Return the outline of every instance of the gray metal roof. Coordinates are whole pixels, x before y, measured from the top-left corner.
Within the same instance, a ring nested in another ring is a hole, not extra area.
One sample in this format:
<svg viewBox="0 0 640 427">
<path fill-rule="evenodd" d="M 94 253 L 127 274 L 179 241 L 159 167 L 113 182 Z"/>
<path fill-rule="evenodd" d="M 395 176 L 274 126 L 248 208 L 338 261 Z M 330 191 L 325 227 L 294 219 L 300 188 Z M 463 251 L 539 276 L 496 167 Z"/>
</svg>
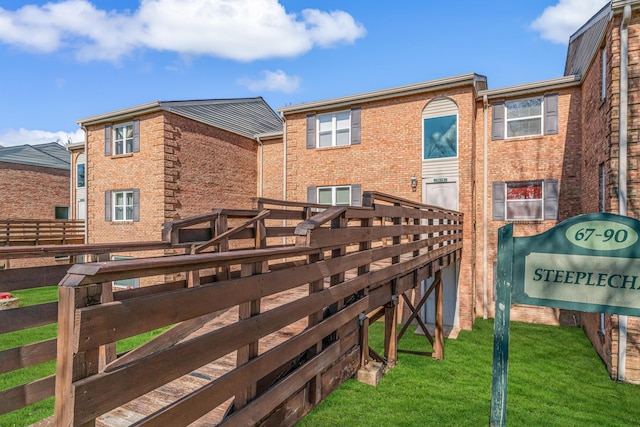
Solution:
<svg viewBox="0 0 640 427">
<path fill-rule="evenodd" d="M 273 109 L 260 97 L 254 98 L 215 99 L 205 100 L 175 101 L 157 101 L 111 112 L 83 118 L 76 122 L 81 126 L 130 119 L 138 115 L 159 111 L 167 111 L 222 129 L 251 138 L 258 134 L 282 131 L 282 121 Z"/>
<path fill-rule="evenodd" d="M 70 169 L 70 153 L 62 146 L 55 142 L 36 145 L 24 145 L 0 148 L 0 162 L 3 162 L 36 166 L 68 170 Z"/>
<path fill-rule="evenodd" d="M 570 37 L 567 53 L 564 75 L 580 75 L 584 76 L 598 50 L 611 15 L 611 4 L 608 3 L 586 23 Z"/>
<path fill-rule="evenodd" d="M 282 120 L 265 101 L 261 96 L 255 98 L 248 98 L 213 100 L 160 102 L 162 109 L 173 113 L 251 138 L 258 134 L 282 131 Z"/>
<path fill-rule="evenodd" d="M 278 108 L 278 111 L 285 115 L 289 113 L 296 113 L 314 111 L 325 109 L 340 108 L 359 103 L 415 94 L 467 85 L 473 85 L 478 90 L 485 90 L 487 87 L 487 77 L 474 73 L 469 73 L 461 75 L 454 76 L 390 88 L 323 100 L 304 103 Z"/>
</svg>

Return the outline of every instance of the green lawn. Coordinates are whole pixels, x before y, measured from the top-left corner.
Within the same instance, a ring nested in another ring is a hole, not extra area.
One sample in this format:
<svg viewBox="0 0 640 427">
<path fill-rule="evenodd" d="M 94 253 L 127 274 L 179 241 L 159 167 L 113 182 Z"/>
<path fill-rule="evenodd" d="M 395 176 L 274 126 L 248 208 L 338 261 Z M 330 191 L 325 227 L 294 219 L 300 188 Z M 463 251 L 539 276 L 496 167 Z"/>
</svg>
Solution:
<svg viewBox="0 0 640 427">
<path fill-rule="evenodd" d="M 298 424 L 305 426 L 485 426 L 489 424 L 493 335 L 493 321 L 477 320 L 473 331 L 462 331 L 458 340 L 445 340 L 445 360 L 437 361 L 429 358 L 399 353 L 399 364 L 388 372 L 376 388 L 350 379 Z M 545 326 L 511 322 L 511 332 L 507 424 L 512 426 L 640 426 L 640 387 L 611 381 L 605 368 L 581 329 Z M 46 400 L 0 417 L 0 426 L 24 426 L 53 414 L 53 399 Z M 0 375 L 0 390 L 53 374 L 56 366 L 54 361 Z M 0 350 L 55 337 L 56 325 L 42 327 L 0 336 Z M 54 287 L 20 292 L 21 306 L 55 300 L 57 294 Z M 428 350 L 424 337 L 407 332 L 400 343 L 400 349 Z M 118 342 L 118 352 L 126 351 L 159 334 L 159 330 Z M 382 353 L 382 325 L 376 322 L 371 329 L 372 346 Z"/>
<path fill-rule="evenodd" d="M 462 330 L 458 340 L 445 340 L 445 360 L 437 361 L 427 357 L 399 354 L 399 364 L 386 374 L 378 386 L 374 387 L 349 380 L 300 422 L 300 426 L 488 426 L 490 413 L 492 356 L 493 346 L 493 321 L 477 320 L 472 332 Z M 640 426 L 640 387 L 611 381 L 604 366 L 581 329 L 535 325 L 512 322 L 509 362 L 507 426 Z M 407 333 L 398 346 L 405 349 L 428 350 L 423 337 Z M 372 325 L 372 341 L 374 349 L 381 349 L 382 324 Z"/>
</svg>

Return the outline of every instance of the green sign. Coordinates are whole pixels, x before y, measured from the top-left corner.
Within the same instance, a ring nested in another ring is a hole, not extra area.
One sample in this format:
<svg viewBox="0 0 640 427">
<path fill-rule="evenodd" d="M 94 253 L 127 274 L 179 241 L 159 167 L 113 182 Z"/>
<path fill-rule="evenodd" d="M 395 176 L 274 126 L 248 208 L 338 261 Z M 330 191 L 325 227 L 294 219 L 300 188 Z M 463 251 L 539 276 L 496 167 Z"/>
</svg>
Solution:
<svg viewBox="0 0 640 427">
<path fill-rule="evenodd" d="M 506 426 L 506 402 L 509 329 L 511 303 L 524 304 L 582 311 L 640 316 L 640 246 L 639 241 L 640 221 L 628 217 L 604 213 L 596 213 L 574 217 L 539 235 L 527 237 L 513 237 L 513 223 L 499 229 L 498 244 L 498 265 L 494 335 L 494 352 L 491 415 L 491 426 Z"/>
</svg>

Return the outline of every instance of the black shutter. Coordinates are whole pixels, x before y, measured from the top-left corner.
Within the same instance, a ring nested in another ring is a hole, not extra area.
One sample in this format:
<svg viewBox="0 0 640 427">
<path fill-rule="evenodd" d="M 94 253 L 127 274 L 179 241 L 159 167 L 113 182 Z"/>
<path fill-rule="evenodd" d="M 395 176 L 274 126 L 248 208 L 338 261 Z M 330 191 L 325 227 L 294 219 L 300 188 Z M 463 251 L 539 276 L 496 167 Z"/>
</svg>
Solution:
<svg viewBox="0 0 640 427">
<path fill-rule="evenodd" d="M 110 223 L 111 219 L 111 199 L 112 199 L 110 190 L 106 190 L 104 194 L 105 194 L 105 213 L 104 211 L 105 217 L 105 221 Z"/>
<path fill-rule="evenodd" d="M 492 140 L 504 140 L 505 116 L 505 106 L 504 102 L 500 102 L 492 104 Z"/>
<path fill-rule="evenodd" d="M 105 156 L 110 156 L 111 154 L 111 127 L 110 123 L 105 125 L 104 146 L 104 152 Z"/>
<path fill-rule="evenodd" d="M 315 128 L 316 122 L 316 118 L 315 114 L 308 114 L 307 117 L 307 123 L 306 146 L 307 149 L 312 149 L 316 147 L 316 132 Z"/>
<path fill-rule="evenodd" d="M 544 134 L 558 134 L 558 97 L 557 93 L 552 95 L 546 95 L 544 98 Z"/>
<path fill-rule="evenodd" d="M 505 220 L 505 182 L 492 182 L 492 220 Z"/>
<path fill-rule="evenodd" d="M 351 110 L 351 145 L 356 145 L 361 143 L 361 133 L 360 129 L 361 123 L 361 108 L 355 108 Z"/>
<path fill-rule="evenodd" d="M 314 186 L 310 186 L 312 187 L 307 187 L 307 202 L 310 203 L 317 203 L 316 194 L 316 187 Z"/>
<path fill-rule="evenodd" d="M 543 182 L 544 188 L 544 219 L 549 220 L 558 220 L 558 179 L 550 179 Z"/>
<path fill-rule="evenodd" d="M 351 185 L 351 206 L 361 206 L 362 204 L 362 194 L 361 185 L 359 184 L 353 184 L 355 185 Z"/>
<path fill-rule="evenodd" d="M 140 220 L 140 190 L 138 189 L 134 189 L 132 190 L 133 196 L 133 218 L 132 218 L 134 222 L 139 222 Z"/>
<path fill-rule="evenodd" d="M 133 122 L 133 152 L 139 152 L 140 150 L 140 123 L 139 119 L 134 119 Z"/>
</svg>

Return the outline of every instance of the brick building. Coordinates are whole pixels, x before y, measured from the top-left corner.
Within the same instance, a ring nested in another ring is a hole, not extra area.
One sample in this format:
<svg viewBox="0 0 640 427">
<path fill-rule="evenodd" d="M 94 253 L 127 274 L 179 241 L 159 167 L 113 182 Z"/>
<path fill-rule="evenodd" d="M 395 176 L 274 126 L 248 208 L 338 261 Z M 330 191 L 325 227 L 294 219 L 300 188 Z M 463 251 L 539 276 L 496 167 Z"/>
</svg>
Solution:
<svg viewBox="0 0 640 427">
<path fill-rule="evenodd" d="M 57 143 L 53 142 L 47 144 L 0 147 L 0 219 L 68 219 L 70 188 L 69 180 L 70 156 L 66 149 Z"/>
<path fill-rule="evenodd" d="M 570 38 L 564 77 L 497 89 L 487 89 L 487 78 L 473 73 L 404 86 L 279 108 L 284 121 L 283 174 L 273 178 L 281 180 L 284 198 L 334 204 L 359 204 L 361 190 L 374 190 L 459 210 L 465 214 L 464 251 L 461 261 L 449 274 L 449 286 L 445 285 L 445 322 L 470 330 L 476 316 L 493 317 L 497 229 L 512 221 L 516 237 L 541 233 L 563 220 L 582 213 L 606 211 L 640 218 L 640 161 L 638 91 L 640 79 L 640 1 L 622 0 L 610 2 Z M 640 342 L 640 321 L 626 317 L 570 312 L 555 309 L 520 306 L 512 308 L 511 317 L 516 320 L 582 325 L 613 376 L 640 383 L 640 358 L 632 343 Z M 618 176 L 627 176 L 626 200 L 621 202 L 618 196 Z M 624 143 L 627 160 L 619 171 L 620 147 Z M 623 361 L 622 376 L 618 366 Z"/>
<path fill-rule="evenodd" d="M 85 152 L 86 172 L 86 202 L 89 242 L 159 239 L 162 222 L 207 211 L 216 205 L 247 207 L 251 195 L 330 204 L 360 204 L 362 190 L 373 190 L 462 211 L 465 216 L 463 257 L 445 273 L 445 323 L 470 330 L 476 317 L 493 317 L 497 229 L 512 221 L 515 236 L 538 234 L 573 216 L 602 210 L 640 218 L 639 126 L 640 48 L 640 0 L 613 0 L 570 37 L 564 77 L 489 90 L 486 77 L 473 73 L 279 108 L 280 118 L 259 98 L 251 99 L 152 103 L 80 120 L 87 133 Z M 579 313 L 553 309 L 521 306 L 512 308 L 511 317 L 515 320 L 582 326 L 614 377 L 640 384 L 640 356 L 633 344 L 640 341 L 640 321 L 622 316 Z"/>
</svg>

